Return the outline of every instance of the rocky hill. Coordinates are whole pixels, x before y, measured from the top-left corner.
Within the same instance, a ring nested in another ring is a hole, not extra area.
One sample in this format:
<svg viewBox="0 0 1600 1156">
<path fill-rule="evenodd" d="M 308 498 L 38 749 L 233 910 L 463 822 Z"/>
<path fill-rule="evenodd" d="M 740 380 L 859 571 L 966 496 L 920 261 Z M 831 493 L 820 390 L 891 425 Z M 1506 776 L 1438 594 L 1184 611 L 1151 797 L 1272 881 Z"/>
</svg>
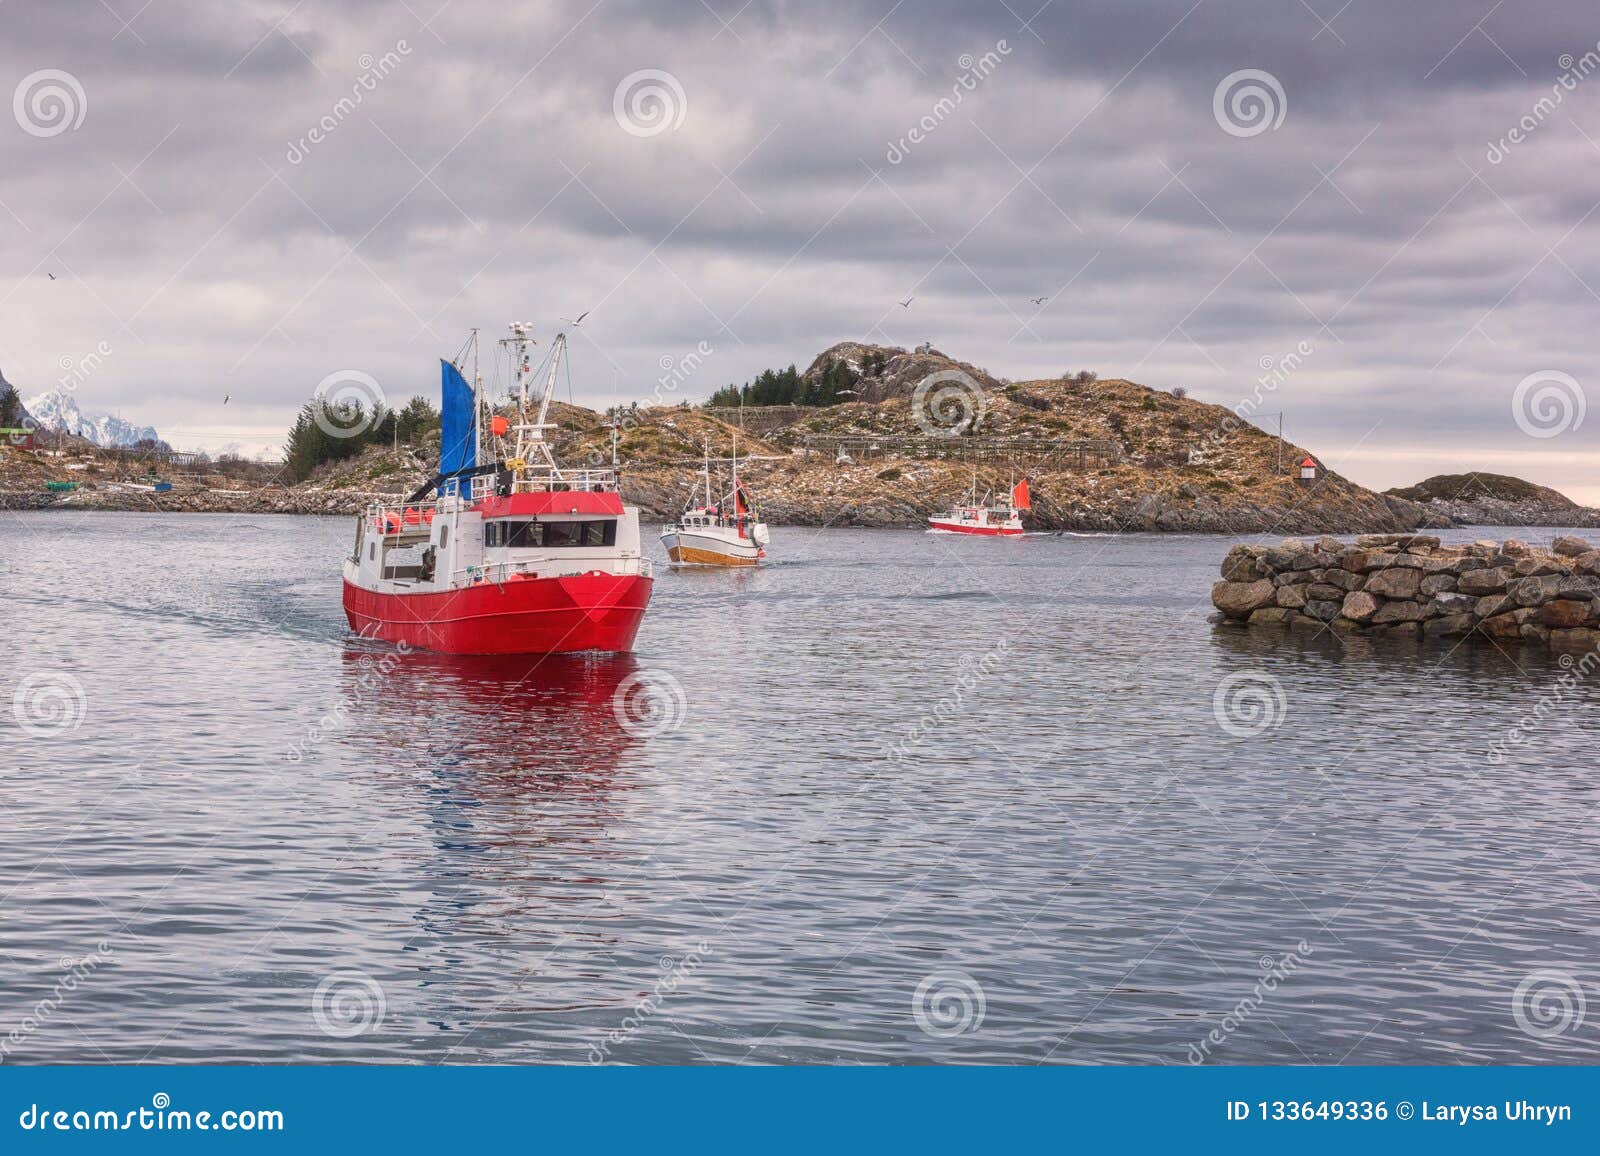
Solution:
<svg viewBox="0 0 1600 1156">
<path fill-rule="evenodd" d="M 1580 506 L 1558 491 L 1506 475 L 1486 473 L 1434 475 L 1415 486 L 1387 490 L 1387 495 L 1420 503 L 1429 509 L 1460 524 L 1504 526 L 1600 526 L 1600 510 Z"/>
<path fill-rule="evenodd" d="M 958 361 L 928 346 L 909 352 L 899 347 L 887 347 L 842 341 L 817 356 L 801 377 L 808 381 L 818 381 L 831 364 L 843 363 L 860 379 L 855 386 L 860 402 L 875 402 L 911 396 L 917 385 L 935 373 L 957 371 L 965 374 L 986 390 L 994 390 L 1002 384 L 985 371 L 968 363 Z"/>
<path fill-rule="evenodd" d="M 1396 495 L 1380 495 L 1328 470 L 1308 485 L 1297 478 L 1307 448 L 1279 441 L 1221 407 L 1120 379 L 1095 380 L 1092 375 L 1011 383 L 926 347 L 921 352 L 845 342 L 826 351 L 805 372 L 820 373 L 832 359 L 856 366 L 862 399 L 831 407 L 791 411 L 792 420 L 758 438 L 739 434 L 739 453 L 752 456 L 744 476 L 770 522 L 805 525 L 923 526 L 927 516 L 965 497 L 976 475 L 979 491 L 1004 490 L 1016 476 L 1032 478 L 1034 529 L 1319 533 L 1404 531 L 1451 522 L 1433 507 Z M 610 463 L 614 418 L 625 496 L 652 520 L 671 518 L 687 500 L 706 441 L 721 456 L 730 452 L 737 428 L 692 406 L 629 408 L 609 415 L 559 403 L 552 409 L 557 455 L 568 465 Z M 299 486 L 220 484 L 203 476 L 184 479 L 167 495 L 113 491 L 82 470 L 70 476 L 83 484 L 69 496 L 50 500 L 79 506 L 347 513 L 378 496 L 403 494 L 428 477 L 437 459 L 437 445 L 381 449 L 324 468 Z M 20 464 L 25 451 L 0 450 L 0 491 L 10 490 L 12 505 L 37 503 L 41 478 L 60 463 Z M 934 388 L 923 388 L 932 375 L 944 375 Z"/>
</svg>

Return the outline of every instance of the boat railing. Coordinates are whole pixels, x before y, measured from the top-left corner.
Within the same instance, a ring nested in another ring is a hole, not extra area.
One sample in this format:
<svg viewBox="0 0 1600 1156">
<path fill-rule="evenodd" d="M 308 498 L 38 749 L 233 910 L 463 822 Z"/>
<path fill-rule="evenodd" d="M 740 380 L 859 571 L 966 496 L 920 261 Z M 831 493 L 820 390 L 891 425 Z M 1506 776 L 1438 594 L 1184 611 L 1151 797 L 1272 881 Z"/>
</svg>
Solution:
<svg viewBox="0 0 1600 1156">
<path fill-rule="evenodd" d="M 565 469 L 526 464 L 519 470 L 515 487 L 516 492 L 609 492 L 618 489 L 617 470 L 609 468 Z"/>
<path fill-rule="evenodd" d="M 452 497 L 443 499 L 429 499 L 412 502 L 386 501 L 371 503 L 364 508 L 362 516 L 366 529 L 386 535 L 399 534 L 422 534 L 430 532 L 431 525 L 438 515 L 459 509 L 459 500 Z"/>
</svg>

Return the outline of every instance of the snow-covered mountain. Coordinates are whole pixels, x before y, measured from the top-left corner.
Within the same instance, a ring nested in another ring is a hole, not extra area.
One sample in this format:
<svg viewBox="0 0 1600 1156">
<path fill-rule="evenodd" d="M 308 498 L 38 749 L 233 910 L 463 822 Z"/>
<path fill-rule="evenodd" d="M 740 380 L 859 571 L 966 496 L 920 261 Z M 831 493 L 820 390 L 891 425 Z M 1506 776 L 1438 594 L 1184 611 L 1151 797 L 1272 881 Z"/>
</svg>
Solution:
<svg viewBox="0 0 1600 1156">
<path fill-rule="evenodd" d="M 161 448 L 168 448 L 153 427 L 135 425 L 116 416 L 102 413 L 83 413 L 70 394 L 58 389 L 24 400 L 24 407 L 40 430 L 62 430 L 103 447 L 131 446 L 144 442 L 154 442 Z"/>
</svg>

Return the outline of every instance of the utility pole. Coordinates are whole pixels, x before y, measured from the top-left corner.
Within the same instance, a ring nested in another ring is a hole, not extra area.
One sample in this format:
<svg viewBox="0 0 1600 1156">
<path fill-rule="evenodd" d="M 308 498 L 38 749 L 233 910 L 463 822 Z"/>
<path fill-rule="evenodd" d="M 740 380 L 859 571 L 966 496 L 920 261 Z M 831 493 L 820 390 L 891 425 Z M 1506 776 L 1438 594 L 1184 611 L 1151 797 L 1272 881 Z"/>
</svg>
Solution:
<svg viewBox="0 0 1600 1156">
<path fill-rule="evenodd" d="M 1280 411 L 1274 414 L 1265 414 L 1260 416 L 1277 418 L 1277 442 L 1275 458 L 1277 472 L 1282 473 L 1282 461 L 1284 444 L 1283 431 L 1284 412 Z"/>
</svg>

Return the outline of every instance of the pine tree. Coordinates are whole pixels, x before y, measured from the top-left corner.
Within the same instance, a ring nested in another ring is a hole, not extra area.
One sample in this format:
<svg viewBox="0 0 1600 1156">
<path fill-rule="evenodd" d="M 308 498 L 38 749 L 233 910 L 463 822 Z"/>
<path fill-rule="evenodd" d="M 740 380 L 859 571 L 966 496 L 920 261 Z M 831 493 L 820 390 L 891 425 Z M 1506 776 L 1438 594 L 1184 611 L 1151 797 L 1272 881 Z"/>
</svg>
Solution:
<svg viewBox="0 0 1600 1156">
<path fill-rule="evenodd" d="M 0 427 L 14 428 L 20 424 L 22 412 L 22 406 L 20 396 L 14 386 L 6 382 L 0 392 Z"/>
</svg>

